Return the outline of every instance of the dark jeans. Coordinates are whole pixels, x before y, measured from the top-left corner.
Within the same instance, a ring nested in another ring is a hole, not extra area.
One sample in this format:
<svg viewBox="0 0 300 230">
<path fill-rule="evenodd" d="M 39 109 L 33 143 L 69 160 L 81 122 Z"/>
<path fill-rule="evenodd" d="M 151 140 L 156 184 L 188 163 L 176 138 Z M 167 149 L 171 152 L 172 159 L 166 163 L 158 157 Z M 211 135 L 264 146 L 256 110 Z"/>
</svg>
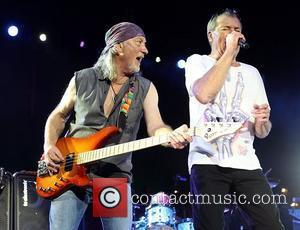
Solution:
<svg viewBox="0 0 300 230">
<path fill-rule="evenodd" d="M 239 203 L 239 207 L 247 213 L 251 217 L 254 229 L 259 230 L 279 230 L 284 228 L 280 220 L 279 213 L 276 202 L 272 202 L 268 203 L 268 197 L 272 197 L 272 191 L 266 179 L 261 170 L 245 170 L 219 167 L 215 165 L 193 165 L 191 172 L 190 184 L 191 190 L 194 200 L 194 204 L 192 204 L 194 226 L 196 230 L 220 230 L 224 228 L 224 212 L 225 204 L 232 203 Z M 260 199 L 259 196 L 262 198 L 263 194 L 265 199 Z"/>
</svg>

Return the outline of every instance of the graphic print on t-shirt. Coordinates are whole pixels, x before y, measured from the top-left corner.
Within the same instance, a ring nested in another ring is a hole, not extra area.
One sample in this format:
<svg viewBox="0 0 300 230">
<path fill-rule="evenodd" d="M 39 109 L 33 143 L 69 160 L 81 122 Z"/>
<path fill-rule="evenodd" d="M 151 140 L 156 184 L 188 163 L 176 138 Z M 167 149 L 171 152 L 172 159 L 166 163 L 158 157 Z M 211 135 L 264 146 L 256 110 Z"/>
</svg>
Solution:
<svg viewBox="0 0 300 230">
<path fill-rule="evenodd" d="M 219 103 L 215 102 L 211 103 L 208 107 L 204 112 L 205 120 L 209 122 L 243 122 L 249 119 L 249 116 L 244 112 L 240 109 L 242 98 L 242 94 L 244 87 L 243 77 L 241 72 L 238 72 L 237 81 L 235 87 L 235 93 L 232 99 L 232 103 L 229 111 L 227 111 L 227 105 L 229 101 L 226 91 L 226 87 L 225 89 L 224 85 L 219 94 Z M 218 138 L 215 142 L 217 149 L 219 153 L 219 160 L 221 160 L 232 156 L 232 150 L 231 145 L 234 138 L 235 134 L 229 134 Z"/>
</svg>

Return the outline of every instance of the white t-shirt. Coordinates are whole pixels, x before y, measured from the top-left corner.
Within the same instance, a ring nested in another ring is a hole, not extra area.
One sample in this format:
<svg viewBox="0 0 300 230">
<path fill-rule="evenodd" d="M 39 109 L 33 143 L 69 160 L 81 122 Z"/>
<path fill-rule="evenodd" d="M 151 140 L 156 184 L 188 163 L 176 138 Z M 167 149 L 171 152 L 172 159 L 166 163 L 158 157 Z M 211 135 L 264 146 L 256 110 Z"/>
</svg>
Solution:
<svg viewBox="0 0 300 230">
<path fill-rule="evenodd" d="M 261 168 L 260 164 L 253 147 L 254 135 L 254 118 L 251 113 L 254 104 L 261 104 L 268 103 L 267 97 L 262 79 L 258 71 L 255 67 L 243 63 L 238 67 L 230 67 L 225 83 L 213 102 L 206 104 L 200 103 L 193 94 L 192 89 L 194 82 L 199 79 L 215 64 L 216 60 L 206 55 L 202 55 L 194 54 L 187 59 L 185 68 L 186 86 L 189 96 L 190 123 L 190 127 L 196 127 L 203 122 L 241 122 L 246 121 L 246 128 L 238 131 L 238 132 L 220 137 L 210 143 L 206 142 L 201 137 L 194 137 L 190 147 L 188 160 L 189 172 L 190 172 L 193 164 L 201 164 L 218 165 L 222 167 L 228 167 L 232 168 L 252 170 Z"/>
</svg>

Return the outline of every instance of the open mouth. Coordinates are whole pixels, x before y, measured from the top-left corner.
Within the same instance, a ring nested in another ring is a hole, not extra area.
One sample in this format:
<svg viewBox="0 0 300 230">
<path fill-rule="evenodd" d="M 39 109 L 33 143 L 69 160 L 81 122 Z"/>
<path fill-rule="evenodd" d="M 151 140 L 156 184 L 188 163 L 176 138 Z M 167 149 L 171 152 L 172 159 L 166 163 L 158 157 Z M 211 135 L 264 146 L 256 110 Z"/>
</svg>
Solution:
<svg viewBox="0 0 300 230">
<path fill-rule="evenodd" d="M 142 61 L 143 57 L 138 57 L 136 58 L 140 63 Z"/>
</svg>

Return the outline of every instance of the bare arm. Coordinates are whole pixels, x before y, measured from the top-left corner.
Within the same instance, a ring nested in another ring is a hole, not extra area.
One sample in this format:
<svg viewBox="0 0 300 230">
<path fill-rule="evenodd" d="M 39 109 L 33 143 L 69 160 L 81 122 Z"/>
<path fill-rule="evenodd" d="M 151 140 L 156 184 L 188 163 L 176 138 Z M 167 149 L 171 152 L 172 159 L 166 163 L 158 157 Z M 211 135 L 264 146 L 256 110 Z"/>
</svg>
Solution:
<svg viewBox="0 0 300 230">
<path fill-rule="evenodd" d="M 149 90 L 144 101 L 143 106 L 147 128 L 147 129 L 149 136 L 160 135 L 168 133 L 170 133 L 171 143 L 170 143 L 173 148 L 181 148 L 185 147 L 187 143 L 192 141 L 192 139 L 186 132 L 189 128 L 185 125 L 183 125 L 173 131 L 171 127 L 165 124 L 162 119 L 161 116 L 158 105 L 158 96 L 157 91 L 154 85 L 151 83 Z"/>
<path fill-rule="evenodd" d="M 58 163 L 64 160 L 60 152 L 55 145 L 59 137 L 64 129 L 66 121 L 75 104 L 76 95 L 75 78 L 73 77 L 70 82 L 60 102 L 56 108 L 52 111 L 48 118 L 46 122 L 44 136 L 44 158 L 48 165 L 49 170 L 56 172 L 55 168 L 59 167 Z"/>
<path fill-rule="evenodd" d="M 168 132 L 172 132 L 172 128 L 164 123 L 161 116 L 158 105 L 158 94 L 156 89 L 154 85 L 151 83 L 149 90 L 144 101 L 143 106 L 147 128 L 147 129 L 149 136 L 152 136 L 162 134 Z"/>
<path fill-rule="evenodd" d="M 197 80 L 194 84 L 192 89 L 194 94 L 198 101 L 199 101 L 203 104 L 206 104 L 212 101 L 216 96 L 221 89 L 224 84 L 226 77 L 228 71 L 232 62 L 232 56 L 225 54 L 224 54 L 208 72 L 201 78 Z"/>
<path fill-rule="evenodd" d="M 212 51 L 211 55 L 217 60 L 214 66 L 201 78 L 197 80 L 194 84 L 192 89 L 194 94 L 199 102 L 206 104 L 210 102 L 214 99 L 221 89 L 224 84 L 228 71 L 230 67 L 235 61 L 236 56 L 238 51 L 238 38 L 243 37 L 241 33 L 235 32 L 231 32 L 233 33 L 227 35 L 226 40 L 226 48 L 223 54 L 217 51 Z"/>
</svg>

